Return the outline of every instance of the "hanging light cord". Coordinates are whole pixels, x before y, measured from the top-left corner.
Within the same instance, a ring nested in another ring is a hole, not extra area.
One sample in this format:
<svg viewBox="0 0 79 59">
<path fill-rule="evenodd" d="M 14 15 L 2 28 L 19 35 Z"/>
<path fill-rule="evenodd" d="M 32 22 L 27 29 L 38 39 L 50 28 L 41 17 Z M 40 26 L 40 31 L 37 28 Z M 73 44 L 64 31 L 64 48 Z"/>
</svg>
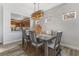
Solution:
<svg viewBox="0 0 79 59">
<path fill-rule="evenodd" d="M 35 11 L 35 7 L 36 3 L 34 3 L 34 13 Z"/>
<path fill-rule="evenodd" d="M 39 2 L 38 4 L 38 11 L 39 9 Z"/>
<path fill-rule="evenodd" d="M 34 13 L 36 8 L 36 3 L 34 3 Z M 39 10 L 39 3 L 37 4 L 38 8 L 37 10 Z"/>
</svg>

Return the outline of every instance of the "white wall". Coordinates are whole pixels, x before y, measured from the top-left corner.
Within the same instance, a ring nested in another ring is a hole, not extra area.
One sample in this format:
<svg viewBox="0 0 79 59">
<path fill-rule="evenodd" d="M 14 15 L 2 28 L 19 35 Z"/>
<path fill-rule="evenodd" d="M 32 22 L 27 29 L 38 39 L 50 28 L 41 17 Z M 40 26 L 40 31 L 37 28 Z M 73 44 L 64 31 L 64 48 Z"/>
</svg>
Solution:
<svg viewBox="0 0 79 59">
<path fill-rule="evenodd" d="M 46 11 L 46 18 L 49 20 L 47 26 L 46 30 L 50 30 L 51 29 L 55 30 L 59 30 L 63 31 L 62 43 L 66 45 L 70 45 L 68 46 L 79 48 L 79 43 L 78 45 L 79 41 L 79 19 L 78 21 L 79 17 L 79 9 L 78 11 L 79 7 L 78 6 L 79 4 L 64 4 L 55 8 L 49 9 L 51 10 Z M 3 20 L 3 28 L 2 27 L 2 20 L 0 20 L 1 21 L 0 26 L 1 26 L 0 31 L 1 31 L 0 36 L 0 41 L 2 41 L 2 33 L 1 35 L 3 29 L 3 34 L 4 35 L 3 38 L 3 44 L 5 44 L 21 40 L 21 32 L 11 32 L 10 25 L 10 21 L 11 15 L 9 14 L 14 13 L 20 14 L 26 16 L 30 16 L 29 12 L 32 13 L 33 12 L 33 8 L 27 7 L 26 6 L 26 4 L 23 5 L 19 4 L 4 4 L 3 7 L 3 17 L 4 15 Z M 74 11 L 74 9 L 77 13 L 77 19 L 76 20 L 68 21 L 66 22 L 62 20 L 62 15 L 66 12 L 70 11 Z M 0 19 L 2 19 L 2 7 L 0 7 Z M 31 7 L 30 3 L 29 5 L 27 5 L 28 7 L 30 5 Z"/>
<path fill-rule="evenodd" d="M 11 19 L 11 13 L 19 14 L 24 16 L 28 16 L 31 17 L 31 15 L 34 12 L 34 7 L 33 4 L 30 3 L 29 4 L 16 4 L 16 3 L 15 4 L 5 4 L 3 5 L 3 44 L 7 44 L 7 43 L 15 42 L 15 41 L 18 41 L 21 40 L 21 36 L 22 36 L 21 32 L 18 31 L 15 31 L 13 32 L 11 30 L 10 26 L 11 25 L 10 22 L 11 20 L 10 20 Z M 57 5 L 60 5 L 56 3 L 56 4 L 45 4 L 49 6 L 46 6 L 46 8 L 44 8 L 45 6 L 43 6 L 43 3 L 41 7 L 42 9 L 47 10 L 48 9 L 51 8 L 50 6 L 53 6 L 53 7 Z M 32 26 L 32 23 L 31 26 Z M 48 8 L 47 8 L 48 7 Z"/>
<path fill-rule="evenodd" d="M 49 9 L 51 10 L 46 11 L 46 16 L 44 16 L 48 19 L 48 23 L 46 27 L 48 27 L 45 29 L 50 30 L 58 30 L 56 31 L 60 30 L 63 31 L 62 41 L 63 42 L 61 43 L 65 45 L 79 50 L 79 4 L 75 3 L 77 4 L 73 3 L 75 4 L 71 3 L 73 4 L 64 4 L 55 8 Z M 67 12 L 71 12 L 69 11 L 76 11 L 77 15 L 77 18 L 70 21 L 64 21 L 62 15 Z"/>
<path fill-rule="evenodd" d="M 10 24 L 11 26 L 10 20 L 11 22 L 11 13 L 19 14 L 25 16 L 28 14 L 24 11 L 26 10 L 24 10 L 18 7 L 21 7 L 19 6 L 18 6 L 10 4 L 4 4 L 3 9 L 3 44 L 11 43 L 14 42 L 22 40 L 22 33 L 19 31 L 11 31 Z M 17 3 L 17 5 L 18 5 L 18 4 Z M 26 13 L 26 14 L 25 15 L 25 13 Z"/>
<path fill-rule="evenodd" d="M 20 14 L 20 15 L 27 16 L 31 17 L 31 15 L 34 12 L 34 6 L 33 3 L 27 3 L 27 4 L 26 3 L 21 3 L 21 4 L 14 3 L 14 4 L 5 4 L 5 3 L 4 4 L 3 3 L 2 4 L 0 3 L 0 43 L 3 42 L 3 44 L 7 44 L 7 43 L 15 42 L 15 41 L 18 41 L 21 40 L 21 32 L 11 32 L 11 29 L 10 29 L 10 19 L 11 19 L 11 13 Z M 47 10 L 60 4 L 62 4 L 60 3 L 58 4 L 59 3 L 49 4 L 49 3 L 45 3 L 45 4 L 42 3 L 42 4 L 39 5 L 39 8 L 45 11 L 45 10 Z M 32 24 L 31 24 L 31 27 L 32 27 Z M 37 6 L 36 6 L 37 7 Z M 37 8 L 36 9 L 37 9 Z M 33 23 L 33 22 L 32 22 Z"/>
<path fill-rule="evenodd" d="M 2 43 L 3 35 L 3 17 L 2 14 L 3 16 L 3 11 L 2 4 L 0 4 L 0 43 Z"/>
</svg>

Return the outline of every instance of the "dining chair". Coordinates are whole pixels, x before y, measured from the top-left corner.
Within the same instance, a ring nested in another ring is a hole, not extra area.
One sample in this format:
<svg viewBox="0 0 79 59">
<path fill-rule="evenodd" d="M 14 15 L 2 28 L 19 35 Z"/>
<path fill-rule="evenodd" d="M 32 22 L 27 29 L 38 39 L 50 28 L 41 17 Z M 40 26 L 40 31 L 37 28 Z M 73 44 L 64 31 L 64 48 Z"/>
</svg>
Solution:
<svg viewBox="0 0 79 59">
<path fill-rule="evenodd" d="M 61 48 L 60 41 L 61 43 L 62 32 L 57 32 L 56 38 L 50 40 L 54 41 L 50 43 L 49 41 L 48 46 L 51 50 L 52 51 L 54 52 L 52 52 L 54 56 L 62 55 L 61 54 Z"/>
<path fill-rule="evenodd" d="M 31 45 L 32 43 L 33 47 L 34 45 L 36 50 L 35 55 L 38 55 L 39 53 L 38 48 L 39 50 L 39 46 L 40 48 L 43 44 L 43 42 L 39 41 L 38 40 L 36 37 L 36 35 L 34 31 L 30 31 L 29 34 L 30 32 Z"/>
<path fill-rule="evenodd" d="M 30 36 L 26 34 L 30 32 L 29 31 L 23 30 L 22 30 L 24 42 L 24 47 L 25 45 L 26 49 L 29 49 L 30 47 Z"/>
</svg>

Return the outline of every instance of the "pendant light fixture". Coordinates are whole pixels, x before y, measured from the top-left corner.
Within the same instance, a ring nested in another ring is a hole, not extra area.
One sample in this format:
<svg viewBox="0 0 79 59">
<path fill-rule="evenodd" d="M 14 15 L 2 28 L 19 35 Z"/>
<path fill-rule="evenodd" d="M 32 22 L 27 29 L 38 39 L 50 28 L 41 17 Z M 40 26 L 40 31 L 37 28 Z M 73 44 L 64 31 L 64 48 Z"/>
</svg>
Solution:
<svg viewBox="0 0 79 59">
<path fill-rule="evenodd" d="M 36 6 L 35 8 L 36 4 L 35 2 L 34 5 L 34 13 L 31 15 L 32 19 L 36 20 L 34 21 L 40 20 L 43 16 L 44 18 L 44 12 L 41 10 L 39 10 L 39 3 L 38 4 L 38 10 L 36 12 L 35 10 Z"/>
</svg>

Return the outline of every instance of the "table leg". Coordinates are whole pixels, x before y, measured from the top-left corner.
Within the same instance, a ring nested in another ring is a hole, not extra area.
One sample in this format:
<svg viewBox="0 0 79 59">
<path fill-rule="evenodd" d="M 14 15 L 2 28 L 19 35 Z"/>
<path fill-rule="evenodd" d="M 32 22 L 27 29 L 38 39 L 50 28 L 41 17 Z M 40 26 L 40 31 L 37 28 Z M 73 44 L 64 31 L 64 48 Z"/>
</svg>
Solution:
<svg viewBox="0 0 79 59">
<path fill-rule="evenodd" d="M 22 32 L 22 45 L 24 45 L 24 34 Z"/>
<path fill-rule="evenodd" d="M 47 47 L 48 42 L 45 42 L 45 56 L 48 56 L 48 45 Z"/>
</svg>

